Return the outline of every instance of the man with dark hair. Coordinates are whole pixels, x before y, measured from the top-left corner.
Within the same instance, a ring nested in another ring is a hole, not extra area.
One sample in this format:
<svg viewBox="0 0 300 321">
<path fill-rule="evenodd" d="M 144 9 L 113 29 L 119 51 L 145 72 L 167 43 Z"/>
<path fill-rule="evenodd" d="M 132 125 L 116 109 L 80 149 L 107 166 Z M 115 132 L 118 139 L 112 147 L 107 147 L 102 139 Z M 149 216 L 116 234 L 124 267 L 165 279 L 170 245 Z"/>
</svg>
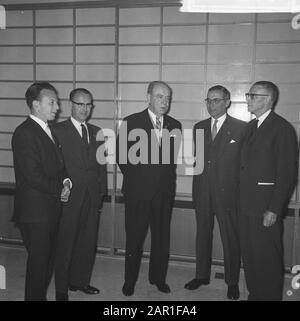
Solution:
<svg viewBox="0 0 300 321">
<path fill-rule="evenodd" d="M 175 196 L 176 178 L 176 165 L 173 157 L 177 155 L 178 149 L 176 143 L 181 135 L 181 123 L 166 114 L 170 108 L 172 90 L 165 82 L 156 81 L 149 84 L 147 94 L 148 108 L 138 113 L 133 114 L 125 118 L 119 131 L 119 136 L 117 142 L 117 155 L 118 163 L 123 175 L 123 183 L 122 190 L 125 200 L 125 220 L 126 242 L 125 265 L 125 281 L 122 291 L 125 296 L 130 296 L 134 293 L 134 289 L 138 276 L 143 250 L 144 240 L 150 224 L 151 236 L 151 247 L 149 271 L 149 282 L 157 286 L 158 290 L 167 294 L 171 291 L 166 281 L 170 242 L 170 227 L 172 204 Z M 168 153 L 171 158 L 169 162 L 163 162 L 163 151 L 168 150 L 164 139 L 170 132 L 174 132 L 167 146 L 171 149 Z M 130 157 L 129 152 L 132 146 L 140 143 L 142 147 L 136 152 L 138 160 L 135 164 Z M 140 136 L 136 137 L 135 141 L 122 142 L 123 137 L 133 133 L 140 130 Z M 127 145 L 125 152 L 127 158 L 125 162 L 121 161 L 122 148 Z M 146 148 L 145 163 L 141 159 Z M 152 161 L 156 158 L 157 162 Z"/>
<path fill-rule="evenodd" d="M 212 255 L 212 244 L 214 220 L 214 214 L 219 224 L 221 238 L 223 246 L 225 277 L 225 281 L 228 286 L 227 298 L 235 300 L 239 298 L 239 286 L 238 288 L 240 265 L 240 257 L 237 214 L 236 203 L 236 197 L 238 190 L 239 156 L 244 131 L 246 123 L 231 117 L 226 113 L 230 105 L 230 92 L 224 87 L 219 85 L 209 88 L 206 100 L 207 109 L 211 117 L 205 120 L 198 122 L 194 127 L 194 141 L 196 138 L 196 130 L 204 130 L 204 169 L 202 173 L 194 175 L 193 182 L 193 201 L 196 212 L 197 229 L 196 244 L 196 277 L 186 284 L 185 289 L 194 290 L 200 286 L 209 284 L 210 279 Z"/>
<path fill-rule="evenodd" d="M 296 183 L 298 164 L 298 154 L 297 139 L 295 131 L 291 124 L 273 111 L 279 96 L 279 91 L 276 85 L 268 81 L 260 81 L 253 84 L 246 96 L 249 111 L 257 117 L 248 124 L 244 142 L 241 150 L 240 181 L 239 212 L 241 251 L 247 286 L 249 293 L 248 300 L 281 300 L 282 298 L 284 268 L 283 257 L 282 230 L 282 218 Z"/>
<path fill-rule="evenodd" d="M 68 289 L 75 291 L 79 290 L 87 294 L 98 294 L 100 290 L 90 285 L 90 281 L 96 253 L 99 219 L 103 197 L 106 193 L 107 186 L 106 169 L 106 165 L 97 163 L 96 156 L 96 152 L 101 142 L 95 140 L 100 128 L 86 122 L 90 116 L 93 105 L 93 100 L 92 95 L 86 88 L 78 88 L 71 91 L 70 96 L 71 117 L 67 120 L 53 125 L 53 131 L 61 146 L 66 168 L 73 184 L 72 191 L 69 201 L 63 208 L 63 212 L 59 227 L 59 231 L 55 272 L 56 294 L 56 300 L 60 301 L 64 301 L 68 300 Z"/>
<path fill-rule="evenodd" d="M 47 289 L 53 272 L 55 247 L 59 220 L 61 213 L 61 201 L 67 202 L 70 193 L 71 183 L 68 179 L 62 180 L 65 176 L 63 159 L 60 149 L 49 128 L 48 121 L 54 120 L 56 114 L 59 109 L 57 91 L 49 82 L 36 82 L 30 86 L 26 92 L 26 101 L 30 109 L 30 115 L 23 123 L 16 128 L 12 140 L 12 145 L 16 183 L 16 189 L 13 220 L 19 228 L 28 253 L 25 288 L 25 300 L 34 301 L 45 301 Z"/>
</svg>

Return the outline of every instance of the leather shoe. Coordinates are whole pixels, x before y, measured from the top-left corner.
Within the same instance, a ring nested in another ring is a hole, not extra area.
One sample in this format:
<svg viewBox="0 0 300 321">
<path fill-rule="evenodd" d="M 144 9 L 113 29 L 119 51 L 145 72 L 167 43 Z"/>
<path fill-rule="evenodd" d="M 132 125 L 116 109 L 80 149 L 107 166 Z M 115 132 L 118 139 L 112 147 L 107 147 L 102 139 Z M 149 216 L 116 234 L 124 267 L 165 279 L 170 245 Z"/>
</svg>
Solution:
<svg viewBox="0 0 300 321">
<path fill-rule="evenodd" d="M 207 285 L 211 282 L 210 281 L 209 279 L 201 279 L 195 278 L 193 279 L 187 283 L 185 284 L 184 288 L 190 290 L 194 290 L 198 288 L 202 285 Z"/>
<path fill-rule="evenodd" d="M 56 293 L 56 301 L 68 301 L 68 295 L 67 293 L 57 292 Z"/>
<path fill-rule="evenodd" d="M 134 294 L 134 285 L 130 283 L 127 283 L 125 282 L 122 288 L 122 291 L 125 296 L 130 296 Z"/>
<path fill-rule="evenodd" d="M 170 293 L 171 291 L 169 285 L 165 283 L 157 283 L 150 281 L 150 284 L 155 285 L 160 292 L 166 293 Z"/>
<path fill-rule="evenodd" d="M 70 291 L 74 291 L 74 292 L 79 290 L 80 291 L 86 294 L 92 295 L 99 294 L 100 292 L 100 290 L 90 285 L 88 285 L 84 287 L 79 287 L 71 285 L 70 284 L 69 289 Z"/>
<path fill-rule="evenodd" d="M 235 300 L 239 299 L 240 296 L 239 287 L 238 285 L 230 285 L 228 286 L 227 297 L 228 299 Z"/>
</svg>

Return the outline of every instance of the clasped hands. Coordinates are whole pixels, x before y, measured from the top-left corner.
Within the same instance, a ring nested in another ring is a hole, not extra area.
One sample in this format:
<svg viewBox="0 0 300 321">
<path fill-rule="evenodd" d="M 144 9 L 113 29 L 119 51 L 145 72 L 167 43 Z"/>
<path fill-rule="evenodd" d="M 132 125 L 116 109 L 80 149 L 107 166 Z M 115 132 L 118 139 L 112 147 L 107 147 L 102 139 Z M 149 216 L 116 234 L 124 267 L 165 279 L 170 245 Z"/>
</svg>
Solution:
<svg viewBox="0 0 300 321">
<path fill-rule="evenodd" d="M 63 184 L 64 186 L 61 193 L 61 202 L 68 202 L 71 191 L 71 185 L 70 180 L 65 180 Z"/>
</svg>

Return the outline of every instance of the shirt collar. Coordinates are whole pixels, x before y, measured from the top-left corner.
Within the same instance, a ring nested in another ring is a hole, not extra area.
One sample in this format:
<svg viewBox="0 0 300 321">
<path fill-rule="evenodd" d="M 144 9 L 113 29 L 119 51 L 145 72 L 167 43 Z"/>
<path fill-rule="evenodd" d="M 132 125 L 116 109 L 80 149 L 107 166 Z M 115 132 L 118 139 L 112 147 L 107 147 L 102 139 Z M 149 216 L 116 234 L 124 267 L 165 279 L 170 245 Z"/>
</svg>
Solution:
<svg viewBox="0 0 300 321">
<path fill-rule="evenodd" d="M 157 118 L 156 114 L 154 114 L 148 107 L 148 112 L 151 119 L 154 125 L 155 123 L 156 125 L 156 116 Z M 163 115 L 159 117 L 159 119 L 161 123 L 161 128 L 163 128 L 163 119 L 164 119 Z"/>
<path fill-rule="evenodd" d="M 263 114 L 257 118 L 258 122 L 258 127 L 260 126 L 271 112 L 271 109 L 270 109 Z"/>
<path fill-rule="evenodd" d="M 82 122 L 82 123 L 77 120 L 71 116 L 70 118 L 72 122 L 75 127 L 81 130 L 81 124 L 82 124 L 86 127 L 87 127 L 86 122 L 87 121 Z"/>
<path fill-rule="evenodd" d="M 44 131 L 45 129 L 48 125 L 48 124 L 49 123 L 45 122 L 36 116 L 31 114 L 30 113 L 29 117 L 41 126 Z"/>
<path fill-rule="evenodd" d="M 216 119 L 218 120 L 217 124 L 217 128 L 221 128 L 221 127 L 223 124 L 227 116 L 227 113 L 224 114 L 220 117 Z M 215 119 L 216 118 L 211 117 L 211 126 L 213 126 Z"/>
</svg>

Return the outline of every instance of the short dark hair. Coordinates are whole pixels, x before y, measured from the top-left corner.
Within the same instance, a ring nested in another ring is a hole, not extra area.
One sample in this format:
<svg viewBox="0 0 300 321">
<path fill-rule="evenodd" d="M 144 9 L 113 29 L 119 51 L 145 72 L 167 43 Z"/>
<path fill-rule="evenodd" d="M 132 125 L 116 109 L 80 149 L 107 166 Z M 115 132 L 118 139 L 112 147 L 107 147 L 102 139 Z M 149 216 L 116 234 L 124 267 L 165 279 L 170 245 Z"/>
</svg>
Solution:
<svg viewBox="0 0 300 321">
<path fill-rule="evenodd" d="M 81 93 L 86 94 L 90 96 L 91 100 L 93 100 L 93 97 L 90 91 L 84 88 L 77 88 L 73 89 L 70 93 L 69 98 L 70 101 L 74 101 L 73 100 L 76 94 Z"/>
<path fill-rule="evenodd" d="M 264 88 L 270 92 L 272 101 L 273 102 L 272 107 L 273 108 L 275 107 L 278 101 L 279 95 L 279 89 L 273 82 L 269 81 L 256 81 L 252 86 L 252 87 L 257 86 L 263 87 Z"/>
<path fill-rule="evenodd" d="M 219 85 L 215 85 L 215 86 L 209 88 L 208 91 L 208 92 L 215 91 L 221 91 L 223 93 L 224 99 L 226 99 L 230 100 L 231 96 L 230 91 L 229 93 L 228 89 L 223 86 Z"/>
<path fill-rule="evenodd" d="M 166 83 L 162 81 L 153 81 L 149 83 L 147 90 L 147 94 L 152 94 L 153 90 L 156 85 L 163 85 L 168 88 L 168 91 L 169 89 L 171 96 L 172 94 L 172 88 Z"/>
<path fill-rule="evenodd" d="M 55 92 L 58 97 L 58 93 L 55 87 L 48 82 L 44 81 L 37 81 L 39 82 L 34 82 L 27 90 L 25 94 L 26 102 L 29 108 L 32 109 L 32 105 L 33 101 L 38 100 L 40 99 L 40 95 L 42 90 L 50 90 Z"/>
</svg>

